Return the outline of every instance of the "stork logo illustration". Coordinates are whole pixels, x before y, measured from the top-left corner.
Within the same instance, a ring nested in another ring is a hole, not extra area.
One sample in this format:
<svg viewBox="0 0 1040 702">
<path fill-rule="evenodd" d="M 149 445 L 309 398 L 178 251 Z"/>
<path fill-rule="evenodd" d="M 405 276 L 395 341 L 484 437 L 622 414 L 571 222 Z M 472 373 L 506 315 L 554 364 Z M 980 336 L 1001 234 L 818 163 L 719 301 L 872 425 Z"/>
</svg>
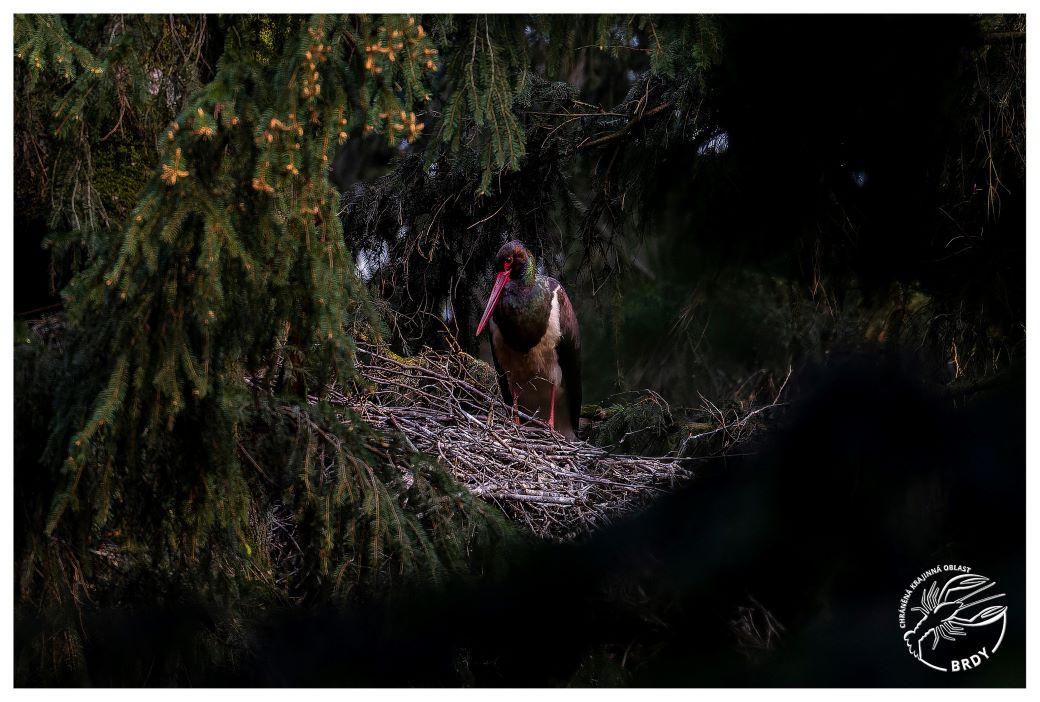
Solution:
<svg viewBox="0 0 1040 702">
<path fill-rule="evenodd" d="M 991 579 L 960 565 L 937 565 L 918 576 L 904 593 L 899 607 L 899 628 L 904 630 L 903 639 L 910 653 L 928 667 L 945 672 L 960 672 L 983 666 L 1000 647 L 1006 630 L 1007 606 L 1000 603 L 1005 596 Z"/>
</svg>

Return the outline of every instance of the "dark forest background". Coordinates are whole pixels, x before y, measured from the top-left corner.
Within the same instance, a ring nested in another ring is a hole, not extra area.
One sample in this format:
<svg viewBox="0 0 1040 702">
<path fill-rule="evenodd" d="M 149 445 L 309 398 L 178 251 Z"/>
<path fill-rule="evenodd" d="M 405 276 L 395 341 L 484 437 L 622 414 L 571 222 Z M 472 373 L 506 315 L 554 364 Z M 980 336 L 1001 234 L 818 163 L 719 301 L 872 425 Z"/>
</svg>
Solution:
<svg viewBox="0 0 1040 702">
<path fill-rule="evenodd" d="M 15 18 L 15 435 L 16 683 L 20 685 L 499 685 L 936 685 L 891 632 L 902 588 L 937 559 L 964 559 L 1003 584 L 1017 609 L 1006 650 L 965 684 L 1024 685 L 1025 16 L 78 16 L 23 15 Z M 746 409 L 774 398 L 793 367 L 786 408 L 738 455 L 688 458 L 700 477 L 648 511 L 577 544 L 539 544 L 490 505 L 462 494 L 435 460 L 305 397 L 355 377 L 353 343 L 376 340 L 405 357 L 430 349 L 486 354 L 472 334 L 490 286 L 494 251 L 519 238 L 568 289 L 581 323 L 586 417 L 615 418 L 589 440 L 610 444 L 627 431 L 649 430 L 625 451 L 679 451 L 708 405 Z M 737 623 L 750 621 L 781 637 L 742 637 Z M 425 477 L 402 487 L 398 463 Z"/>
</svg>

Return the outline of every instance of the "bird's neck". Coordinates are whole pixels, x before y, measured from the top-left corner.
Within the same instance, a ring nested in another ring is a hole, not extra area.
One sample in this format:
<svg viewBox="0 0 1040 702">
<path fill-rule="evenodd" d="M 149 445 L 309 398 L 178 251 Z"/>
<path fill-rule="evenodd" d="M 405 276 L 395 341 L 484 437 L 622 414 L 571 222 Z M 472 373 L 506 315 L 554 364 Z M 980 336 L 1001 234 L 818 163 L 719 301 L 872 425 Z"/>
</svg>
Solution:
<svg viewBox="0 0 1040 702">
<path fill-rule="evenodd" d="M 511 277 L 511 281 L 524 288 L 530 289 L 534 287 L 536 280 L 536 269 L 533 257 L 528 257 L 525 267 L 523 271 L 518 271 L 516 275 Z"/>
<path fill-rule="evenodd" d="M 545 291 L 533 280 L 529 285 L 521 278 L 520 280 L 511 280 L 504 291 L 503 300 L 508 307 L 520 310 L 537 308 L 542 306 L 545 302 Z"/>
<path fill-rule="evenodd" d="M 545 306 L 547 302 L 544 286 L 539 285 L 533 261 L 529 259 L 523 271 L 517 271 L 516 275 L 512 276 L 505 290 L 506 306 L 512 308 L 512 314 L 523 313 L 534 313 L 537 317 L 541 312 L 541 308 Z"/>
</svg>

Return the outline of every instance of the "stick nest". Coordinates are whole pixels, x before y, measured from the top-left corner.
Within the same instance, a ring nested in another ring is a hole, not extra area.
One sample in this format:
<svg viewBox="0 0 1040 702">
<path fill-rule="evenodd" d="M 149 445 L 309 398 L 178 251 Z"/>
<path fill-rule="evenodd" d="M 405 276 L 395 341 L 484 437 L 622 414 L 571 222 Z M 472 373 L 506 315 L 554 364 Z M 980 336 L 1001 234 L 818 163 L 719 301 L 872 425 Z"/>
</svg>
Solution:
<svg viewBox="0 0 1040 702">
<path fill-rule="evenodd" d="M 470 492 L 498 506 L 509 517 L 524 524 L 540 536 L 556 540 L 570 540 L 611 522 L 616 516 L 636 510 L 692 475 L 676 457 L 655 458 L 614 454 L 583 441 L 569 441 L 551 430 L 540 420 L 521 413 L 522 425 L 513 424 L 510 408 L 502 403 L 494 371 L 486 364 L 462 352 L 453 354 L 428 351 L 419 356 L 405 359 L 369 346 L 359 345 L 356 362 L 364 381 L 330 392 L 329 401 L 350 407 L 378 429 L 401 434 L 414 450 L 437 457 Z"/>
</svg>

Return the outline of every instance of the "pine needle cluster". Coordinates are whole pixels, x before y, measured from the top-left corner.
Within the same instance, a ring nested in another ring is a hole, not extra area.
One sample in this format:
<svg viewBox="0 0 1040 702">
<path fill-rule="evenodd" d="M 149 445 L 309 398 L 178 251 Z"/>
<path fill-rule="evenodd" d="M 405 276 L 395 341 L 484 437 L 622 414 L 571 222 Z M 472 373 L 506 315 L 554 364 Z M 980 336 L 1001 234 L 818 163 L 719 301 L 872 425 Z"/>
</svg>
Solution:
<svg viewBox="0 0 1040 702">
<path fill-rule="evenodd" d="M 224 18 L 223 45 L 210 79 L 179 99 L 176 114 L 157 134 L 155 170 L 119 226 L 97 227 L 83 265 L 63 291 L 66 311 L 60 342 L 42 340 L 21 350 L 26 389 L 48 378 L 48 391 L 23 390 L 24 399 L 46 408 L 50 423 L 29 429 L 17 483 L 28 513 L 19 523 L 20 590 L 23 606 L 47 621 L 31 646 L 59 671 L 86 671 L 82 607 L 139 601 L 140 579 L 161 599 L 180 588 L 229 606 L 219 627 L 231 633 L 248 597 L 321 601 L 410 574 L 436 579 L 444 569 L 464 567 L 480 534 L 505 528 L 493 511 L 461 496 L 438 467 L 323 400 L 329 385 L 353 380 L 353 335 L 379 338 L 381 325 L 349 254 L 327 168 L 339 144 L 369 132 L 391 144 L 418 139 L 430 80 L 441 62 L 419 17 L 317 16 L 256 32 L 249 18 Z M 53 112 L 55 136 L 98 117 L 88 96 L 165 79 L 149 72 L 131 77 L 133 55 L 124 40 L 87 51 L 58 17 L 19 16 L 16 21 L 17 58 L 27 65 L 26 91 L 47 80 L 62 102 Z M 289 514 L 297 556 L 288 572 L 268 559 L 272 514 Z M 155 28 L 147 17 L 124 19 L 138 34 Z M 112 580 L 90 604 L 90 593 L 105 578 Z M 409 468 L 416 477 L 406 486 L 401 475 Z M 176 25 L 169 41 L 184 40 Z"/>
</svg>

